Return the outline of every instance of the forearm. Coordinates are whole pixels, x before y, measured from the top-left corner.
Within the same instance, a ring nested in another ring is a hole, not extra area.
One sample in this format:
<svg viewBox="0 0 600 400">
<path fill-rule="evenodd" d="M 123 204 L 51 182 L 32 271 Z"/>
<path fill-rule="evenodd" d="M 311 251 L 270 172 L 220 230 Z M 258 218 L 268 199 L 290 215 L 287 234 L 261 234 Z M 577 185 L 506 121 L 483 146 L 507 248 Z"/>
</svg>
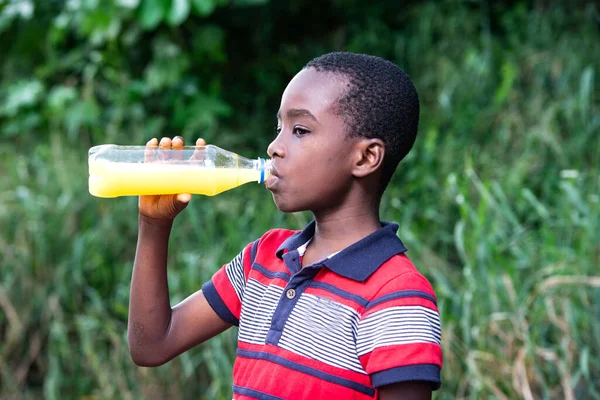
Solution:
<svg viewBox="0 0 600 400">
<path fill-rule="evenodd" d="M 164 357 L 161 350 L 167 338 L 171 319 L 171 309 L 169 297 L 167 275 L 167 264 L 168 244 L 172 223 L 152 220 L 140 216 L 138 224 L 138 240 L 134 264 L 130 295 L 128 329 L 129 346 L 132 357 L 136 363 L 151 364 L 161 363 Z"/>
</svg>

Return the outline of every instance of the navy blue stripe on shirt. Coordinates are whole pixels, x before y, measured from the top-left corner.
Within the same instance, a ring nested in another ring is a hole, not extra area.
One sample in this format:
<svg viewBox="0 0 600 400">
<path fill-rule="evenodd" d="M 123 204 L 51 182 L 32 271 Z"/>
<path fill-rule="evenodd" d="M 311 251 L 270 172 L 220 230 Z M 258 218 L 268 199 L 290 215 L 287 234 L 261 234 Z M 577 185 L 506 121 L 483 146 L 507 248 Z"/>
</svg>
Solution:
<svg viewBox="0 0 600 400">
<path fill-rule="evenodd" d="M 434 364 L 421 364 L 419 365 L 413 365 L 398 367 L 378 372 L 371 375 L 373 387 L 377 388 L 386 385 L 400 382 L 411 381 L 424 381 L 432 383 L 432 390 L 438 390 L 441 386 L 440 371 L 440 367 Z"/>
<path fill-rule="evenodd" d="M 258 249 L 259 240 L 255 240 L 257 241 L 254 241 L 251 247 L 250 256 L 250 262 L 251 266 L 254 262 L 256 257 L 257 247 Z"/>
<path fill-rule="evenodd" d="M 217 314 L 222 319 L 226 322 L 232 325 L 239 326 L 239 320 L 232 314 L 223 301 L 216 290 L 211 279 L 205 283 L 202 287 L 202 291 L 205 297 L 209 304 Z"/>
<path fill-rule="evenodd" d="M 291 277 L 292 276 L 288 273 L 284 272 L 277 272 L 271 271 L 266 268 L 258 263 L 254 263 L 251 269 L 255 269 L 263 275 L 269 278 L 280 278 L 289 281 Z"/>
<path fill-rule="evenodd" d="M 392 300 L 401 298 L 414 297 L 419 297 L 433 302 L 437 307 L 437 303 L 435 297 L 426 292 L 418 290 L 404 290 L 398 292 L 390 293 L 370 302 L 365 308 L 365 311 L 375 306 L 384 302 Z"/>
<path fill-rule="evenodd" d="M 375 390 L 372 388 L 338 376 L 324 372 L 314 368 L 303 365 L 269 353 L 265 352 L 250 351 L 241 349 L 237 349 L 236 354 L 241 357 L 264 360 L 276 363 L 290 369 L 297 371 L 316 377 L 325 381 L 333 383 L 350 388 L 366 395 L 371 396 L 375 396 Z"/>
<path fill-rule="evenodd" d="M 273 396 L 256 390 L 236 385 L 233 385 L 233 392 L 237 394 L 242 395 L 261 400 L 284 400 L 284 398 Z"/>
<path fill-rule="evenodd" d="M 310 283 L 309 287 L 313 288 L 317 288 L 326 290 L 341 297 L 346 299 L 351 300 L 364 307 L 369 303 L 367 299 L 352 293 L 342 290 L 337 287 L 333 285 L 322 282 L 314 281 Z"/>
</svg>

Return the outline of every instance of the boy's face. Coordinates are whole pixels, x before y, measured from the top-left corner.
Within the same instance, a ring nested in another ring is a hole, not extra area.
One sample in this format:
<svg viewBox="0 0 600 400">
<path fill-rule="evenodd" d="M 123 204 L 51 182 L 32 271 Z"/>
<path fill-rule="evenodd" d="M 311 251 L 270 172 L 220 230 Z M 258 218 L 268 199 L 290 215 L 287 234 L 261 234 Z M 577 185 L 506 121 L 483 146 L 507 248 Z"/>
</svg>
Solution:
<svg viewBox="0 0 600 400">
<path fill-rule="evenodd" d="M 348 138 L 346 132 L 346 124 L 335 112 L 336 102 L 346 89 L 347 84 L 344 79 L 336 75 L 309 68 L 301 71 L 292 79 L 283 93 L 278 114 L 278 135 L 268 148 L 268 153 L 273 158 L 274 173 L 266 182 L 267 187 L 272 193 L 277 207 L 284 212 L 294 212 L 308 210 L 315 212 L 324 212 L 333 211 L 341 207 L 348 194 L 352 180 L 352 166 L 355 160 L 357 138 Z"/>
</svg>

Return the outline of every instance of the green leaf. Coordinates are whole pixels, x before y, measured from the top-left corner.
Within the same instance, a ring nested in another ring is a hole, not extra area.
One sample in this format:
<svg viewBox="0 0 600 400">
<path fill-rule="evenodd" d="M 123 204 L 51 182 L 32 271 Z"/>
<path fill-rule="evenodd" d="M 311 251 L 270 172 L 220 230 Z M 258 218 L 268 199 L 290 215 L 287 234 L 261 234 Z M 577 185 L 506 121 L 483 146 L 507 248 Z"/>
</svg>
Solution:
<svg viewBox="0 0 600 400">
<path fill-rule="evenodd" d="M 76 136 L 81 127 L 92 126 L 98 122 L 100 115 L 100 109 L 94 101 L 89 100 L 85 100 L 77 103 L 67 109 L 65 116 L 65 125 L 70 136 Z"/>
<path fill-rule="evenodd" d="M 117 4 L 124 8 L 133 9 L 137 8 L 138 7 L 141 0 L 117 0 Z"/>
<path fill-rule="evenodd" d="M 167 16 L 167 21 L 170 25 L 175 26 L 181 24 L 189 16 L 190 10 L 190 0 L 172 0 L 171 5 L 169 12 Z"/>
<path fill-rule="evenodd" d="M 139 21 L 142 27 L 146 29 L 155 29 L 165 16 L 166 11 L 165 4 L 162 0 L 144 0 L 140 8 Z"/>
<path fill-rule="evenodd" d="M 203 16 L 207 16 L 211 14 L 215 8 L 216 5 L 214 0 L 192 0 L 194 8 L 199 15 Z"/>
<path fill-rule="evenodd" d="M 21 81 L 18 81 L 8 86 L 6 90 L 7 93 L 4 101 L 0 103 L 0 115 L 11 116 L 15 116 L 21 108 L 32 106 L 37 103 L 44 91 L 43 84 L 37 80 L 25 80 Z"/>
<path fill-rule="evenodd" d="M 49 108 L 54 112 L 59 112 L 63 110 L 66 106 L 74 101 L 77 97 L 77 93 L 75 89 L 71 87 L 63 86 L 57 86 L 51 90 L 48 96 L 46 101 Z"/>
<path fill-rule="evenodd" d="M 501 83 L 495 94 L 494 99 L 495 104 L 502 104 L 507 98 L 509 94 L 512 89 L 517 76 L 517 72 L 516 68 L 513 64 L 509 62 L 505 62 L 502 66 L 501 70 L 501 74 L 502 78 Z"/>
<path fill-rule="evenodd" d="M 590 375 L 590 352 L 589 347 L 585 346 L 581 352 L 579 363 L 580 365 L 580 370 L 585 377 L 589 379 Z"/>
</svg>

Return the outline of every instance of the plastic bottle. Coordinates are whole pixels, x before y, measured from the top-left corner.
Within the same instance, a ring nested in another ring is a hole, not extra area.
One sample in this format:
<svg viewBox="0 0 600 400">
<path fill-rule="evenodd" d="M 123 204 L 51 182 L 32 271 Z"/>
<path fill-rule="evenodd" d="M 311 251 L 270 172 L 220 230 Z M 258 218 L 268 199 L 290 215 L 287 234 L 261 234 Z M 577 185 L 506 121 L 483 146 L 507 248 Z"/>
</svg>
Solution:
<svg viewBox="0 0 600 400">
<path fill-rule="evenodd" d="M 187 146 L 180 150 L 153 148 L 142 146 L 123 146 L 108 144 L 92 147 L 89 151 L 88 163 L 89 169 L 89 193 L 97 197 L 109 198 L 123 196 L 154 195 L 188 193 L 212 196 L 252 181 L 262 183 L 270 176 L 271 161 L 260 158 L 253 160 L 241 156 L 213 145 L 199 146 Z"/>
</svg>

